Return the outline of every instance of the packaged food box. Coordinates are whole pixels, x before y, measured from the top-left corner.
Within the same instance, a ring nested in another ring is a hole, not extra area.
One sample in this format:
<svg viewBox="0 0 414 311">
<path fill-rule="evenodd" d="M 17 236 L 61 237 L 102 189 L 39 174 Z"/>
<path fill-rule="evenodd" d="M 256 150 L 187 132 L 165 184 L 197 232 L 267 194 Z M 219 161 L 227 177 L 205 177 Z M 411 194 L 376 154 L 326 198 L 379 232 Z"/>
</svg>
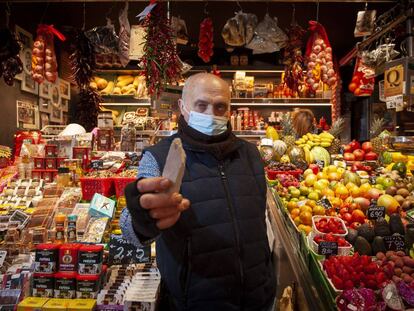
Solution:
<svg viewBox="0 0 414 311">
<path fill-rule="evenodd" d="M 76 296 L 77 298 L 94 299 L 96 298 L 99 290 L 99 285 L 100 275 L 78 275 L 77 278 L 77 283 Z"/>
<path fill-rule="evenodd" d="M 112 218 L 114 213 L 115 205 L 116 202 L 96 192 L 92 199 L 89 212 L 91 216 L 98 217 L 105 217 Z"/>
<path fill-rule="evenodd" d="M 38 157 L 39 158 L 34 158 L 34 168 L 37 169 L 43 169 L 45 168 L 45 164 L 44 160 L 46 159 L 42 158 Z M 33 175 L 32 176 L 34 179 Z"/>
<path fill-rule="evenodd" d="M 45 148 L 45 156 L 48 157 L 56 157 L 57 155 L 57 145 L 46 145 Z"/>
<path fill-rule="evenodd" d="M 53 299 L 49 299 L 44 306 L 43 305 L 42 311 L 66 311 L 67 309 L 67 307 L 71 300 L 69 299 L 61 299 L 51 298 Z"/>
<path fill-rule="evenodd" d="M 82 245 L 73 243 L 74 244 L 64 244 L 60 247 L 59 252 L 59 270 L 60 272 L 71 271 L 77 271 L 78 255 L 78 251 L 81 246 Z"/>
<path fill-rule="evenodd" d="M 74 299 L 70 301 L 67 307 L 67 311 L 91 311 L 95 310 L 96 302 L 96 300 L 94 299 Z"/>
<path fill-rule="evenodd" d="M 56 270 L 58 255 L 59 245 L 55 244 L 44 243 L 36 246 L 35 259 L 35 272 L 44 273 L 54 273 Z"/>
<path fill-rule="evenodd" d="M 54 158 L 46 158 L 45 161 L 45 168 L 48 169 L 56 169 L 57 165 L 56 167 L 56 159 Z"/>
<path fill-rule="evenodd" d="M 32 295 L 36 297 L 53 298 L 54 284 L 54 274 L 42 273 L 34 273 L 33 278 L 32 291 Z"/>
<path fill-rule="evenodd" d="M 79 248 L 78 259 L 79 257 L 78 264 L 78 273 L 81 275 L 96 275 L 100 274 L 102 270 L 103 254 L 103 245 L 84 245 Z"/>
<path fill-rule="evenodd" d="M 42 311 L 42 308 L 49 299 L 48 298 L 32 297 L 28 297 L 26 298 L 18 304 L 17 309 L 17 311 Z"/>
<path fill-rule="evenodd" d="M 59 298 L 72 299 L 76 297 L 76 280 L 77 276 L 76 272 L 59 272 L 55 274 L 55 279 L 54 296 L 55 298 Z"/>
</svg>

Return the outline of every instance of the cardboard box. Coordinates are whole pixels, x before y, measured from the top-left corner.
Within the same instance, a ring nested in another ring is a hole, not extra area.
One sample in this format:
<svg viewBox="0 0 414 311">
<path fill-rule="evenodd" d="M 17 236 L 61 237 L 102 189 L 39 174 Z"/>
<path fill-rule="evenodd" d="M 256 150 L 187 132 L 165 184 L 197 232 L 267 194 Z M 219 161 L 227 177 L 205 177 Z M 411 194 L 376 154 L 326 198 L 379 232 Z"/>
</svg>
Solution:
<svg viewBox="0 0 414 311">
<path fill-rule="evenodd" d="M 62 299 L 52 298 L 54 299 L 49 299 L 49 301 L 43 306 L 42 310 L 45 311 L 66 311 L 67 309 L 68 304 L 71 302 L 71 299 Z"/>
<path fill-rule="evenodd" d="M 72 299 L 69 303 L 67 307 L 67 311 L 90 311 L 95 310 L 96 302 L 96 300 L 94 299 Z"/>
<path fill-rule="evenodd" d="M 42 308 L 46 303 L 49 299 L 50 298 L 31 297 L 27 297 L 29 298 L 25 298 L 22 302 L 19 303 L 17 307 L 17 311 L 42 311 Z"/>
<path fill-rule="evenodd" d="M 116 202 L 100 194 L 96 193 L 95 193 L 90 204 L 89 214 L 94 217 L 105 217 L 112 218 L 114 213 L 115 205 Z"/>
</svg>

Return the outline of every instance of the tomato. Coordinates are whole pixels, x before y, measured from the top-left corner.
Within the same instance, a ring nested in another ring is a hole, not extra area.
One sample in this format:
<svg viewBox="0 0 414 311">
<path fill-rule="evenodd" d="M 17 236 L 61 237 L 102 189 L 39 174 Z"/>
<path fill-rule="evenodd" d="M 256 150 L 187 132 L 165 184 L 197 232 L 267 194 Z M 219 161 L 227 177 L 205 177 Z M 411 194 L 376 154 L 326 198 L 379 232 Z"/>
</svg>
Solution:
<svg viewBox="0 0 414 311">
<path fill-rule="evenodd" d="M 343 215 L 343 219 L 349 223 L 352 223 L 352 214 L 348 212 Z"/>
<path fill-rule="evenodd" d="M 364 212 L 360 211 L 362 210 L 357 209 L 352 212 L 352 218 L 354 222 L 364 223 L 365 221 L 365 216 Z"/>
</svg>

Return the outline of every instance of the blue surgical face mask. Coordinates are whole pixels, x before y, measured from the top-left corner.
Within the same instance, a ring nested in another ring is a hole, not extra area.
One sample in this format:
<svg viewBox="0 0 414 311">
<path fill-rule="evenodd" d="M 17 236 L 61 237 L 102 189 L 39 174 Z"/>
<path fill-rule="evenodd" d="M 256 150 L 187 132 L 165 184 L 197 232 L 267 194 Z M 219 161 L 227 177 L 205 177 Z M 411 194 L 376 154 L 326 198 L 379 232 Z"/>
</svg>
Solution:
<svg viewBox="0 0 414 311">
<path fill-rule="evenodd" d="M 183 104 L 183 110 L 187 112 L 189 115 L 188 125 L 194 129 L 202 133 L 207 135 L 212 136 L 218 135 L 224 133 L 227 129 L 228 119 L 225 117 L 218 116 L 201 113 L 194 111 L 189 112 Z"/>
</svg>

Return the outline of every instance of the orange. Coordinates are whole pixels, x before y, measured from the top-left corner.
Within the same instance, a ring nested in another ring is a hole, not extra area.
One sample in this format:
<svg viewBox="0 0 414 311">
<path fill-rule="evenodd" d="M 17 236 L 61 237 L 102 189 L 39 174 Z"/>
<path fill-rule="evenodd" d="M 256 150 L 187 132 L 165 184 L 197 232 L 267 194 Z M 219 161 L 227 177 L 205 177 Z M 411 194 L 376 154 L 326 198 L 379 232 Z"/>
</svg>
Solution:
<svg viewBox="0 0 414 311">
<path fill-rule="evenodd" d="M 303 224 L 307 225 L 311 225 L 312 223 L 312 213 L 307 211 L 305 211 L 301 213 L 300 216 L 299 216 L 302 223 Z"/>
<path fill-rule="evenodd" d="M 293 201 L 289 201 L 291 202 L 288 202 L 287 207 L 288 210 L 290 211 L 296 208 L 297 208 L 297 202 Z"/>
<path fill-rule="evenodd" d="M 298 208 L 295 208 L 290 211 L 290 216 L 291 214 L 292 219 L 295 219 L 298 215 L 299 217 L 300 211 Z"/>
<path fill-rule="evenodd" d="M 302 225 L 301 224 L 301 220 L 299 216 L 295 218 L 294 217 L 294 222 L 296 226 Z"/>
<path fill-rule="evenodd" d="M 300 207 L 300 214 L 304 213 L 305 212 L 313 213 L 312 212 L 312 207 L 311 207 L 307 205 L 304 205 Z"/>
<path fill-rule="evenodd" d="M 328 174 L 328 179 L 331 181 L 339 181 L 341 178 L 340 174 L 339 174 L 336 172 L 331 172 L 329 173 Z"/>
<path fill-rule="evenodd" d="M 307 205 L 313 208 L 314 207 L 316 206 L 316 202 L 313 200 L 309 200 L 306 202 L 306 206 Z"/>
<path fill-rule="evenodd" d="M 319 205 L 318 205 L 314 207 L 313 210 L 313 215 L 325 215 L 325 208 Z"/>
<path fill-rule="evenodd" d="M 345 186 L 341 185 L 340 185 L 336 188 L 335 192 L 336 196 L 342 199 L 346 199 L 349 195 L 349 191 L 348 190 Z"/>
</svg>

